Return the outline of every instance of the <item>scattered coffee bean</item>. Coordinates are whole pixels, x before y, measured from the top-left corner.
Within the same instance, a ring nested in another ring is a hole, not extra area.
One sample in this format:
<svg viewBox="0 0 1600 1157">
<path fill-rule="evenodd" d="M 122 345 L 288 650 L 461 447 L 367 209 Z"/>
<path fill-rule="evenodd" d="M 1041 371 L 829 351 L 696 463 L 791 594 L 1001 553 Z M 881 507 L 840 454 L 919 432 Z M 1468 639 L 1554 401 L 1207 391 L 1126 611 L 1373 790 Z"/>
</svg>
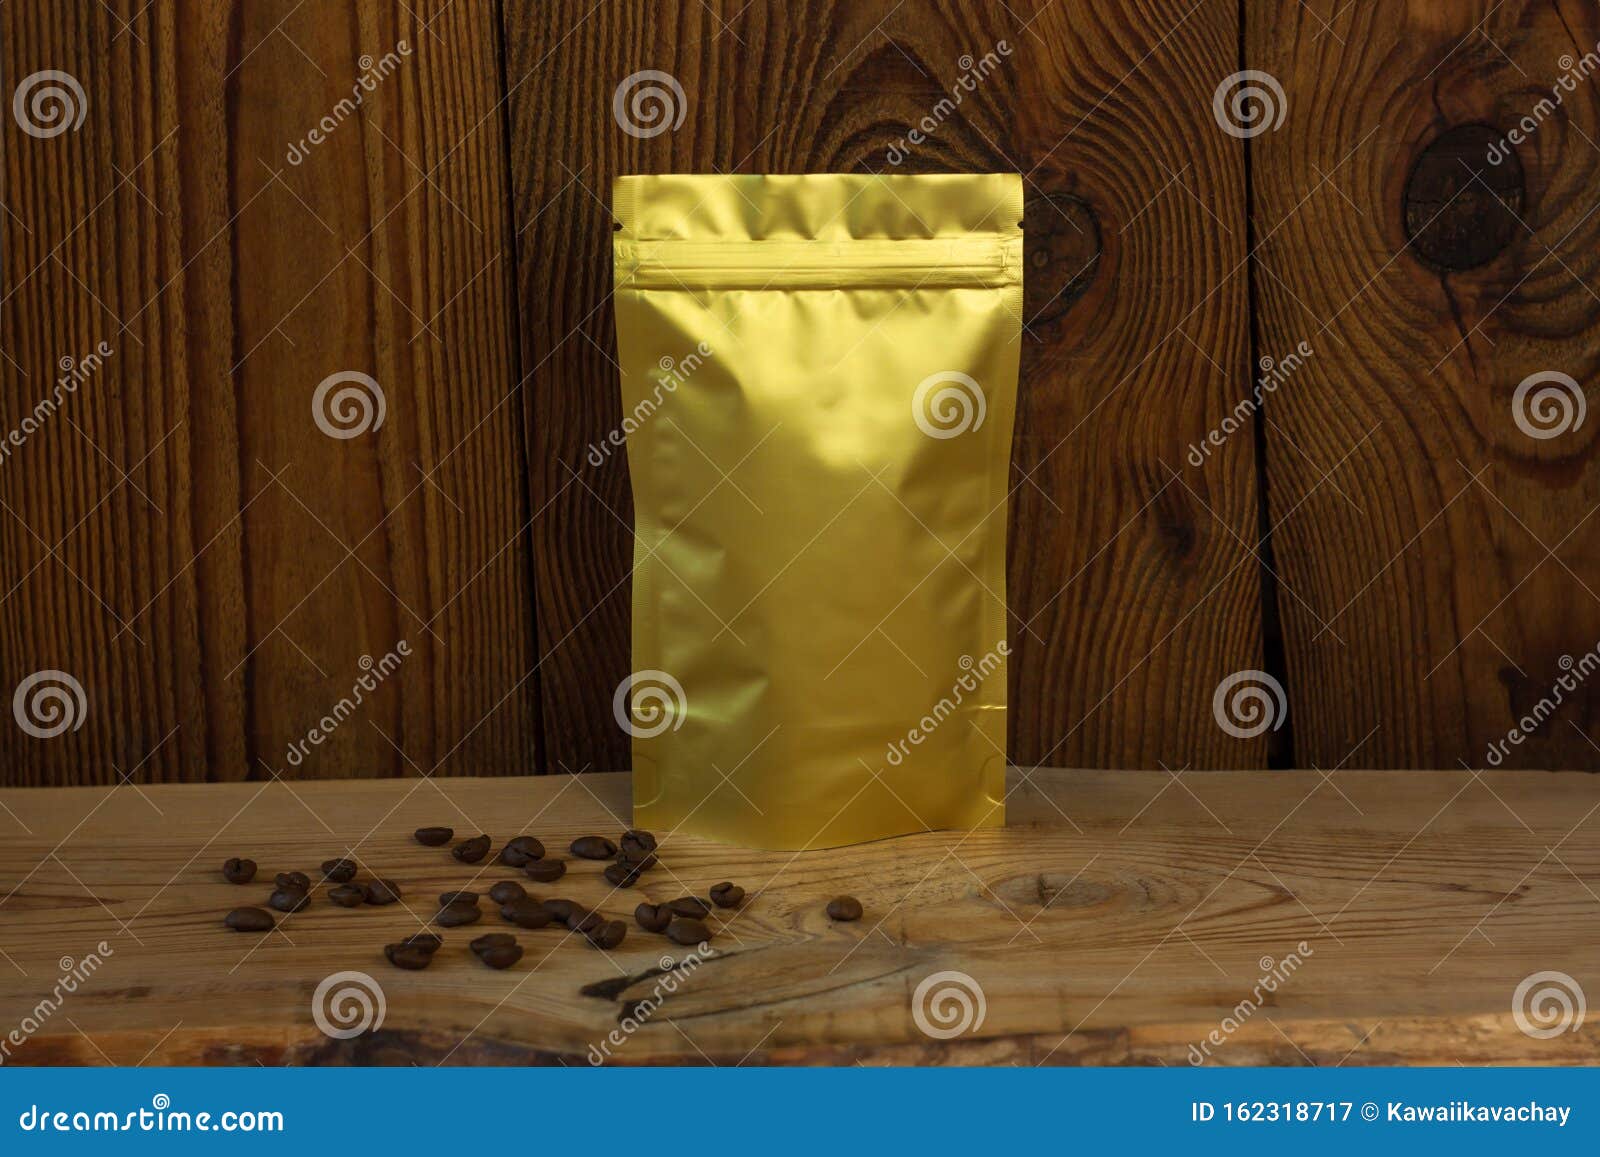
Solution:
<svg viewBox="0 0 1600 1157">
<path fill-rule="evenodd" d="M 399 887 L 391 881 L 382 879 L 370 882 L 365 886 L 366 896 L 366 901 L 369 905 L 380 906 L 391 904 L 397 902 L 401 895 Z"/>
<path fill-rule="evenodd" d="M 566 861 L 557 859 L 543 859 L 530 862 L 524 866 L 524 872 L 530 879 L 540 883 L 551 883 L 561 878 L 566 873 Z"/>
<path fill-rule="evenodd" d="M 480 954 L 487 949 L 494 947 L 502 947 L 518 943 L 514 936 L 510 934 L 497 932 L 484 934 L 476 938 L 469 943 L 469 949 L 475 954 Z"/>
<path fill-rule="evenodd" d="M 419 932 L 407 937 L 398 943 L 405 946 L 417 948 L 431 953 L 435 952 L 443 945 L 442 937 L 430 932 Z"/>
<path fill-rule="evenodd" d="M 613 885 L 620 888 L 631 888 L 637 883 L 642 873 L 636 866 L 623 861 L 617 861 L 608 865 L 604 871 L 604 877 Z"/>
<path fill-rule="evenodd" d="M 514 867 L 523 867 L 530 863 L 540 860 L 546 853 L 542 842 L 531 836 L 524 835 L 515 837 L 507 842 L 502 848 L 499 857 L 500 861 Z"/>
<path fill-rule="evenodd" d="M 342 858 L 325 861 L 321 866 L 321 871 L 325 881 L 337 884 L 344 884 L 352 881 L 357 873 L 357 865 L 354 861 Z"/>
<path fill-rule="evenodd" d="M 655 933 L 664 932 L 674 915 L 666 905 L 656 905 L 648 903 L 641 903 L 636 908 L 634 913 L 636 921 L 643 930 Z"/>
<path fill-rule="evenodd" d="M 269 906 L 281 912 L 288 913 L 297 912 L 309 906 L 310 898 L 306 891 L 293 888 L 278 888 L 270 896 L 268 902 Z"/>
<path fill-rule="evenodd" d="M 579 908 L 575 908 L 571 916 L 567 919 L 566 924 L 570 931 L 584 934 L 599 926 L 604 922 L 604 918 L 597 912 L 586 912 Z"/>
<path fill-rule="evenodd" d="M 637 862 L 656 850 L 658 845 L 656 837 L 649 831 L 635 829 L 624 832 L 620 839 L 620 852 L 626 857 Z"/>
<path fill-rule="evenodd" d="M 725 909 L 737 907 L 743 900 L 745 893 L 743 888 L 730 882 L 724 881 L 713 886 L 709 891 L 710 898 L 717 907 Z"/>
<path fill-rule="evenodd" d="M 491 843 L 490 837 L 486 835 L 481 835 L 462 842 L 451 850 L 454 858 L 463 863 L 474 864 L 480 862 L 488 853 Z"/>
<path fill-rule="evenodd" d="M 421 946 L 401 942 L 385 945 L 384 953 L 389 962 L 396 967 L 407 970 L 420 970 L 426 968 L 433 958 L 434 952 Z"/>
<path fill-rule="evenodd" d="M 610 860 L 618 853 L 616 845 L 603 837 L 591 835 L 580 837 L 572 842 L 569 850 L 575 855 L 581 858 L 596 860 Z"/>
<path fill-rule="evenodd" d="M 627 929 L 624 923 L 619 920 L 601 922 L 586 932 L 586 937 L 591 945 L 599 949 L 610 950 L 619 946 L 625 938 Z"/>
<path fill-rule="evenodd" d="M 275 880 L 276 886 L 281 889 L 297 889 L 302 892 L 309 891 L 311 885 L 308 877 L 305 873 L 297 871 L 278 873 Z"/>
<path fill-rule="evenodd" d="M 511 967 L 523 956 L 524 951 L 521 946 L 514 943 L 510 945 L 498 945 L 492 946 L 477 954 L 482 963 L 491 968 L 499 970 Z"/>
<path fill-rule="evenodd" d="M 696 920 L 702 920 L 710 911 L 710 905 L 696 897 L 684 897 L 667 902 L 666 906 L 674 915 Z"/>
<path fill-rule="evenodd" d="M 701 920 L 678 916 L 670 921 L 665 930 L 667 937 L 678 944 L 687 946 L 696 945 L 709 940 L 711 935 L 710 930 Z"/>
<path fill-rule="evenodd" d="M 564 924 L 578 907 L 570 900 L 557 898 L 544 901 L 543 906 L 550 914 L 553 921 Z"/>
<path fill-rule="evenodd" d="M 554 918 L 546 906 L 531 897 L 525 896 L 500 906 L 500 916 L 508 922 L 524 928 L 533 929 L 543 928 L 550 924 Z"/>
<path fill-rule="evenodd" d="M 357 907 L 366 901 L 366 889 L 359 885 L 346 883 L 338 885 L 330 889 L 327 894 L 330 901 L 338 906 L 348 908 Z"/>
<path fill-rule="evenodd" d="M 478 893 L 470 891 L 453 891 L 440 894 L 438 899 L 441 907 L 459 903 L 475 905 L 480 901 Z"/>
<path fill-rule="evenodd" d="M 487 895 L 492 902 L 502 905 L 526 897 L 526 890 L 519 884 L 513 881 L 501 881 L 492 886 Z"/>
<path fill-rule="evenodd" d="M 447 905 L 435 913 L 434 922 L 441 927 L 456 927 L 475 923 L 482 917 L 482 910 L 477 904 L 456 903 Z"/>
<path fill-rule="evenodd" d="M 840 896 L 830 901 L 826 908 L 827 915 L 834 920 L 844 922 L 850 922 L 860 919 L 863 913 L 862 905 L 854 897 L 846 896 Z"/>
<path fill-rule="evenodd" d="M 626 865 L 641 873 L 656 866 L 658 861 L 655 853 L 646 853 L 637 858 L 625 852 L 619 852 L 616 862 Z"/>
<path fill-rule="evenodd" d="M 225 861 L 222 870 L 225 879 L 234 884 L 244 884 L 252 881 L 257 871 L 257 864 L 253 860 L 234 857 Z"/>
<path fill-rule="evenodd" d="M 274 928 L 275 920 L 271 913 L 256 907 L 240 907 L 229 912 L 225 918 L 225 925 L 232 930 L 238 932 L 264 932 Z"/>
<path fill-rule="evenodd" d="M 424 827 L 416 830 L 413 835 L 417 842 L 426 846 L 442 846 L 450 842 L 454 835 L 453 829 L 446 827 Z"/>
</svg>

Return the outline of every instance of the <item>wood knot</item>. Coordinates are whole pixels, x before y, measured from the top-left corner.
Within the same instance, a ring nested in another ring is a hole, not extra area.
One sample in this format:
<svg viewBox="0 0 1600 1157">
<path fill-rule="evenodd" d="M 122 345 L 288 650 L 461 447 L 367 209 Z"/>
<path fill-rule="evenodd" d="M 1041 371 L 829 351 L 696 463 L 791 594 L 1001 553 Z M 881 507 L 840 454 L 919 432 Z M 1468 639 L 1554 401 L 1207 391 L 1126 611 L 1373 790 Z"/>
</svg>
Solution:
<svg viewBox="0 0 1600 1157">
<path fill-rule="evenodd" d="M 1086 201 L 1067 193 L 1044 194 L 1030 192 L 1026 200 L 1024 251 L 1025 320 L 1030 326 L 1049 323 L 1064 315 L 1087 290 L 1096 273 L 1101 256 L 1101 234 L 1095 213 Z"/>
<path fill-rule="evenodd" d="M 1458 272 L 1483 266 L 1500 254 L 1518 235 L 1526 193 L 1524 170 L 1515 150 L 1491 125 L 1474 123 L 1452 127 L 1434 139 L 1417 158 L 1407 181 L 1403 206 L 1405 230 L 1414 252 L 1426 265 L 1443 272 Z"/>
</svg>

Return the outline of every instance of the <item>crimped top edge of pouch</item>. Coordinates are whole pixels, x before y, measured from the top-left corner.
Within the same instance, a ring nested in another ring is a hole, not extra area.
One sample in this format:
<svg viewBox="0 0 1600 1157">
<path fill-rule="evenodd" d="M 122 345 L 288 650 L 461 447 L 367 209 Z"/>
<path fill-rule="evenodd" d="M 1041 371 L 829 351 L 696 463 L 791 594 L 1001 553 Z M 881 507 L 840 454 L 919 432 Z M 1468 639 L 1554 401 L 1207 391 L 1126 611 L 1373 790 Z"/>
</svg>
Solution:
<svg viewBox="0 0 1600 1157">
<path fill-rule="evenodd" d="M 1023 186 L 1019 174 L 888 174 L 726 175 L 662 174 L 617 177 L 612 202 L 621 227 L 618 238 L 634 241 L 778 241 L 945 240 L 986 235 L 1003 238 L 1022 236 Z"/>
</svg>

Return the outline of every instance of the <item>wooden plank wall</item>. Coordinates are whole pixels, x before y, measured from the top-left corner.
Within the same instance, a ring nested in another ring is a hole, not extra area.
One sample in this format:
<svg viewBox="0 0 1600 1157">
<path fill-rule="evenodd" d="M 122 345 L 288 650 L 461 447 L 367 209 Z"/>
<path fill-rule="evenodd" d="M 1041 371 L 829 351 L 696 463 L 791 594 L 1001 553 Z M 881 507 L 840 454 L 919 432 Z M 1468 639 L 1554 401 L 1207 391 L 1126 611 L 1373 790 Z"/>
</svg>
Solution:
<svg viewBox="0 0 1600 1157">
<path fill-rule="evenodd" d="M 0 726 L 0 783 L 44 783 L 574 771 L 627 765 L 610 698 L 628 669 L 629 487 L 621 459 L 592 467 L 584 450 L 620 421 L 609 292 L 610 180 L 638 171 L 1020 171 L 1027 175 L 1028 281 L 1011 533 L 1013 760 L 1089 767 L 1472 766 L 1600 638 L 1593 422 L 1531 438 L 1512 419 L 1517 384 L 1539 370 L 1595 380 L 1600 103 L 1586 78 L 1517 150 L 1521 175 L 1479 161 L 1600 39 L 1592 5 L 1489 0 L 1385 6 L 1226 0 L 836 0 L 552 0 L 546 3 L 9 0 L 0 7 L 0 418 L 9 432 L 102 340 L 112 351 L 0 465 L 0 680 L 6 695 L 35 670 L 62 669 L 85 688 L 83 726 L 49 740 Z M 1600 768 L 1594 694 L 1582 686 L 1505 763 Z M 620 131 L 611 110 L 618 83 L 646 68 L 670 72 L 685 92 L 682 126 L 645 140 Z M 1286 688 L 1287 725 L 1243 738 L 1217 726 L 1212 693 L 1231 673 L 1263 669 Z M 79 129 L 35 137 L 10 110 L 17 86 L 47 68 L 80 81 L 86 118 Z M 352 438 L 326 437 L 312 412 L 318 383 L 354 371 L 371 377 L 384 420 Z M 1213 96 L 1247 67 L 1281 86 L 1282 123 L 1244 139 L 1223 130 Z M 376 660 L 403 642 L 410 654 L 322 744 L 295 748 Z M 1232 436 L 1194 465 L 1193 447 L 1304 341 L 1312 348 Z M 959 89 L 961 107 L 910 149 L 906 134 Z M 969 90 L 960 83 L 988 53 L 999 63 Z"/>
</svg>

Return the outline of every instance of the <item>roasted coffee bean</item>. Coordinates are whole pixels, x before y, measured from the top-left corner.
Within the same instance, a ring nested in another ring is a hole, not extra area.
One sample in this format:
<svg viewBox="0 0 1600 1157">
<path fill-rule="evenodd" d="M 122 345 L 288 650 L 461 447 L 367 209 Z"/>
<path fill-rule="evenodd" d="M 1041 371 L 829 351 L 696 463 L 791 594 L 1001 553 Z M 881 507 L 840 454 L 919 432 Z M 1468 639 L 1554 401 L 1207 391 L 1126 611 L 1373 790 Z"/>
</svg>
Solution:
<svg viewBox="0 0 1600 1157">
<path fill-rule="evenodd" d="M 854 897 L 846 896 L 840 896 L 830 901 L 826 908 L 827 915 L 835 921 L 848 922 L 860 919 L 863 913 L 862 905 Z"/>
<path fill-rule="evenodd" d="M 398 943 L 405 946 L 417 948 L 431 953 L 435 952 L 443 945 L 442 937 L 430 932 L 419 932 L 407 937 Z"/>
<path fill-rule="evenodd" d="M 440 894 L 438 899 L 441 907 L 459 903 L 476 905 L 480 899 L 478 893 L 471 891 L 453 891 Z"/>
<path fill-rule="evenodd" d="M 366 889 L 359 885 L 345 883 L 338 885 L 330 889 L 327 894 L 330 901 L 338 906 L 349 908 L 358 906 L 366 901 Z"/>
<path fill-rule="evenodd" d="M 622 855 L 636 862 L 641 861 L 648 855 L 656 850 L 658 845 L 656 837 L 649 831 L 635 829 L 624 832 L 620 839 L 620 851 Z"/>
<path fill-rule="evenodd" d="M 532 836 L 522 835 L 509 840 L 502 848 L 499 857 L 500 861 L 514 867 L 523 867 L 530 863 L 540 860 L 545 855 L 545 849 L 541 842 Z"/>
<path fill-rule="evenodd" d="M 487 949 L 494 947 L 501 947 L 517 944 L 515 937 L 510 934 L 496 932 L 484 934 L 476 938 L 469 943 L 469 949 L 475 954 L 480 954 Z"/>
<path fill-rule="evenodd" d="M 230 911 L 225 918 L 225 925 L 232 930 L 238 932 L 264 932 L 274 928 L 275 920 L 272 914 L 258 907 L 242 907 Z"/>
<path fill-rule="evenodd" d="M 711 934 L 709 929 L 701 920 L 679 916 L 671 920 L 665 930 L 666 937 L 681 945 L 697 945 L 710 939 Z"/>
<path fill-rule="evenodd" d="M 524 951 L 521 946 L 514 943 L 510 945 L 498 945 L 490 947 L 478 954 L 478 958 L 488 967 L 499 970 L 511 967 L 523 956 Z"/>
<path fill-rule="evenodd" d="M 569 930 L 581 934 L 587 933 L 604 922 L 604 918 L 599 913 L 593 912 L 586 912 L 579 908 L 575 908 L 572 914 L 568 917 L 566 924 Z"/>
<path fill-rule="evenodd" d="M 310 897 L 306 891 L 293 888 L 277 888 L 268 899 L 269 906 L 281 912 L 288 913 L 297 912 L 310 905 Z"/>
<path fill-rule="evenodd" d="M 520 927 L 531 929 L 543 928 L 551 923 L 554 918 L 546 906 L 531 897 L 524 896 L 501 906 L 500 914 L 503 919 Z"/>
<path fill-rule="evenodd" d="M 667 902 L 666 906 L 674 915 L 696 920 L 702 920 L 710 911 L 710 905 L 696 897 L 684 897 Z"/>
<path fill-rule="evenodd" d="M 308 877 L 304 872 L 292 871 L 278 874 L 275 880 L 276 886 L 281 889 L 297 889 L 302 892 L 309 891 L 311 883 Z"/>
<path fill-rule="evenodd" d="M 608 865 L 604 871 L 604 877 L 615 886 L 621 888 L 631 888 L 637 883 L 642 873 L 637 867 L 624 861 L 617 861 Z"/>
<path fill-rule="evenodd" d="M 494 903 L 502 905 L 523 898 L 527 895 L 526 890 L 519 884 L 513 881 L 501 881 L 491 887 L 488 894 L 489 899 Z"/>
<path fill-rule="evenodd" d="M 625 864 L 641 873 L 656 866 L 658 861 L 655 853 L 646 853 L 637 858 L 625 852 L 619 852 L 616 862 Z"/>
<path fill-rule="evenodd" d="M 569 849 L 573 854 L 581 858 L 596 860 L 610 860 L 618 853 L 616 845 L 603 837 L 591 835 L 580 837 L 572 842 Z"/>
<path fill-rule="evenodd" d="M 321 866 L 321 871 L 325 881 L 337 884 L 344 884 L 350 882 L 357 873 L 357 866 L 355 862 L 348 859 L 341 858 L 325 861 Z"/>
<path fill-rule="evenodd" d="M 602 921 L 602 922 L 587 931 L 586 938 L 592 946 L 609 951 L 619 946 L 625 939 L 627 928 L 621 920 Z"/>
<path fill-rule="evenodd" d="M 561 878 L 566 873 L 566 861 L 557 859 L 543 859 L 530 862 L 524 866 L 524 872 L 530 879 L 540 883 L 551 883 Z"/>
<path fill-rule="evenodd" d="M 743 900 L 745 893 L 743 888 L 730 882 L 724 881 L 713 886 L 709 891 L 710 898 L 717 907 L 726 909 L 737 907 Z"/>
<path fill-rule="evenodd" d="M 577 906 L 570 900 L 557 898 L 544 901 L 543 906 L 550 914 L 554 922 L 565 923 L 575 910 L 577 910 Z"/>
<path fill-rule="evenodd" d="M 386 945 L 384 951 L 386 958 L 396 967 L 407 970 L 420 970 L 426 968 L 432 960 L 434 952 L 424 947 L 401 942 Z"/>
<path fill-rule="evenodd" d="M 453 829 L 446 827 L 424 827 L 416 830 L 413 835 L 417 842 L 426 846 L 442 846 L 450 842 L 454 835 Z"/>
<path fill-rule="evenodd" d="M 490 837 L 486 835 L 480 835 L 457 845 L 452 851 L 454 858 L 463 863 L 474 864 L 480 862 L 488 853 L 491 843 Z"/>
<path fill-rule="evenodd" d="M 391 881 L 382 879 L 370 882 L 365 886 L 366 896 L 366 902 L 371 905 L 379 906 L 391 904 L 397 902 L 401 895 L 399 887 Z"/>
<path fill-rule="evenodd" d="M 655 933 L 664 932 L 674 915 L 666 905 L 656 905 L 649 903 L 641 903 L 636 908 L 634 913 L 636 921 L 643 930 Z"/>
<path fill-rule="evenodd" d="M 436 913 L 433 921 L 441 927 L 456 927 L 475 923 L 482 917 L 482 909 L 476 904 L 457 903 L 445 906 Z"/>
<path fill-rule="evenodd" d="M 243 884 L 251 882 L 255 876 L 257 869 L 257 865 L 255 861 L 248 859 L 242 859 L 235 857 L 225 861 L 222 870 L 225 879 L 234 884 Z"/>
</svg>

